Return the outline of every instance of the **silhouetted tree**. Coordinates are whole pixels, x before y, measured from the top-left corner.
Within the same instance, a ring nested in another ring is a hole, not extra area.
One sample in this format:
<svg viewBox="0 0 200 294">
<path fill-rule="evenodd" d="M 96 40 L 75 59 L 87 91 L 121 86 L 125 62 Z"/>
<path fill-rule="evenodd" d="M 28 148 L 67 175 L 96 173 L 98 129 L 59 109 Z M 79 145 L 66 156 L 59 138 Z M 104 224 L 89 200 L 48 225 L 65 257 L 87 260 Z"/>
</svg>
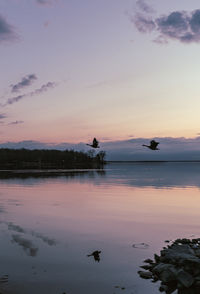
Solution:
<svg viewBox="0 0 200 294">
<path fill-rule="evenodd" d="M 88 152 L 88 153 L 71 150 L 60 151 L 58 150 L 43 150 L 13 149 L 0 149 L 0 168 L 8 168 L 12 169 L 21 168 L 95 168 L 104 161 L 102 151 L 94 157 L 94 152 Z"/>
<path fill-rule="evenodd" d="M 96 157 L 98 161 L 98 162 L 103 163 L 105 163 L 105 159 L 106 153 L 105 151 L 100 151 L 96 156 Z"/>
</svg>

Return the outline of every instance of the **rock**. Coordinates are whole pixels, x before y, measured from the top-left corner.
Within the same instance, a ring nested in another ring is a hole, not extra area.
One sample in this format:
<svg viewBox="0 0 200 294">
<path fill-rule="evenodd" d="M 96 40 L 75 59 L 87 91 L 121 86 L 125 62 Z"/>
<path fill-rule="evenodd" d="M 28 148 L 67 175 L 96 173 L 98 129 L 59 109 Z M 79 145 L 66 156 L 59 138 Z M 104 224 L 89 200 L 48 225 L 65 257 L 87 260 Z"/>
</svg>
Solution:
<svg viewBox="0 0 200 294">
<path fill-rule="evenodd" d="M 195 277 L 199 275 L 200 275 L 200 267 L 196 267 L 198 266 L 194 267 L 193 268 L 192 273 Z M 190 272 L 190 270 L 187 271 Z"/>
<path fill-rule="evenodd" d="M 138 275 L 139 274 L 141 278 L 146 279 L 151 279 L 152 277 L 152 273 L 150 272 L 142 271 L 138 271 Z"/>
<path fill-rule="evenodd" d="M 176 244 L 187 244 L 191 243 L 191 240 L 189 239 L 184 238 L 182 239 L 177 239 L 173 242 Z"/>
<path fill-rule="evenodd" d="M 196 289 L 180 289 L 179 291 L 178 289 L 178 294 L 197 294 L 199 293 L 194 290 Z"/>
<path fill-rule="evenodd" d="M 152 269 L 152 272 L 157 274 L 159 275 L 164 271 L 170 270 L 169 269 L 173 266 L 170 264 L 161 263 L 157 265 Z"/>
<path fill-rule="evenodd" d="M 195 255 L 198 257 L 200 257 L 200 249 L 196 249 L 195 251 Z"/>
<path fill-rule="evenodd" d="M 140 268 L 147 270 L 151 270 L 152 269 L 152 265 L 142 265 L 144 266 L 140 266 Z"/>
<path fill-rule="evenodd" d="M 159 289 L 160 292 L 167 292 L 168 290 L 168 286 L 164 285 L 161 285 Z"/>
<path fill-rule="evenodd" d="M 195 285 L 196 287 L 200 287 L 200 281 L 195 281 Z"/>
<path fill-rule="evenodd" d="M 191 287 L 195 280 L 193 279 L 195 278 L 191 277 L 193 276 L 183 270 L 180 270 L 178 273 L 177 278 L 178 282 L 180 282 L 183 286 L 187 288 Z"/>
<path fill-rule="evenodd" d="M 174 291 L 178 290 L 178 294 L 200 294 L 200 238 L 191 240 L 186 238 L 182 239 L 178 239 L 168 245 L 160 251 L 160 256 L 156 254 L 154 256 L 155 262 L 150 259 L 146 259 L 144 262 L 150 264 L 141 266 L 141 268 L 146 269 L 146 272 L 142 271 L 138 272 L 141 277 L 147 279 L 152 279 L 152 283 L 161 280 L 160 291 L 165 292 L 169 294 L 174 292 Z"/>
<path fill-rule="evenodd" d="M 151 259 L 146 259 L 145 258 L 144 263 L 151 263 L 149 264 L 153 263 L 153 260 Z"/>
<path fill-rule="evenodd" d="M 176 280 L 176 276 L 175 275 L 172 271 L 168 270 L 164 270 L 160 275 L 160 280 L 165 283 L 172 282 L 170 281 L 174 281 Z"/>
<path fill-rule="evenodd" d="M 195 281 L 200 281 L 200 276 L 196 276 L 198 277 L 195 277 Z"/>
<path fill-rule="evenodd" d="M 159 280 L 158 275 L 157 277 L 154 273 L 152 280 L 153 283 L 155 283 Z"/>
<path fill-rule="evenodd" d="M 154 258 L 156 263 L 158 263 L 160 261 L 160 257 L 156 254 L 154 254 Z"/>
</svg>

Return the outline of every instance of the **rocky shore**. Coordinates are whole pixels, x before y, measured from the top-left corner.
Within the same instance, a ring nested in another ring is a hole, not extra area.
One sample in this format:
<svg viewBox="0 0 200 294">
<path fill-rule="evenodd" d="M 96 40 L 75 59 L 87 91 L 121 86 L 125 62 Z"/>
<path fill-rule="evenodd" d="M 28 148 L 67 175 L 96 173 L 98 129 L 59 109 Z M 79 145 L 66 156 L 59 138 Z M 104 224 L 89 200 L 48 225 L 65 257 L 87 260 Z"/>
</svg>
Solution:
<svg viewBox="0 0 200 294">
<path fill-rule="evenodd" d="M 177 289 L 177 294 L 200 294 L 200 238 L 196 239 L 178 239 L 174 241 L 169 245 L 161 250 L 160 255 L 154 254 L 154 260 L 148 259 L 144 260 L 145 265 L 140 266 L 143 270 L 138 271 L 139 277 L 146 279 L 150 279 L 154 282 L 161 281 L 159 290 L 168 294 L 174 293 Z M 166 241 L 167 244 L 171 241 Z"/>
</svg>

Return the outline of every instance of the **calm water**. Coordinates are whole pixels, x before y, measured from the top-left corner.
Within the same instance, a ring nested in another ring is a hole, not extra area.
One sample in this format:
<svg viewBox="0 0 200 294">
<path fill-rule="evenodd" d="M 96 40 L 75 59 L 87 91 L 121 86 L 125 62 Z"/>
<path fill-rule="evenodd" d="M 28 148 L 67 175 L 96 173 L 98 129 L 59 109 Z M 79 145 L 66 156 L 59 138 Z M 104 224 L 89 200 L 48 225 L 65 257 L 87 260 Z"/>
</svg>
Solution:
<svg viewBox="0 0 200 294">
<path fill-rule="evenodd" d="M 26 294 L 63 294 L 115 294 L 121 293 L 128 294 L 154 294 L 158 293 L 159 284 L 153 284 L 148 280 L 143 280 L 138 277 L 137 271 L 145 258 L 150 258 L 162 248 L 166 239 L 171 239 L 194 236 L 200 236 L 200 163 L 151 163 L 147 164 L 110 164 L 106 166 L 105 172 L 92 171 L 88 172 L 79 171 L 78 173 L 69 172 L 64 174 L 47 176 L 40 174 L 34 174 L 30 177 L 26 174 L 17 174 L 12 177 L 1 174 L 0 181 L 0 276 L 9 275 L 0 281 L 0 289 L 1 293 Z M 86 256 L 95 250 L 101 250 L 100 262 L 96 262 L 92 257 Z M 149 244 L 146 248 L 141 247 L 140 243 Z M 114 286 L 126 287 L 124 291 Z M 133 248 L 132 244 L 136 244 L 137 248 Z"/>
</svg>

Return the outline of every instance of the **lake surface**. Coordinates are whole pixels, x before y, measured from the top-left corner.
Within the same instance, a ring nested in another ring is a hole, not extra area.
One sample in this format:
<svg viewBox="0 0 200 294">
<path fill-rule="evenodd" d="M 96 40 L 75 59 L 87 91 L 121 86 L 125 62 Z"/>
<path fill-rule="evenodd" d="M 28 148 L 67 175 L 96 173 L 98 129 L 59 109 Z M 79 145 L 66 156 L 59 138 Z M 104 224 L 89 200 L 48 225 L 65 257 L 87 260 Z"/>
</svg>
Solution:
<svg viewBox="0 0 200 294">
<path fill-rule="evenodd" d="M 167 240 L 186 237 L 200 237 L 200 163 L 114 163 L 107 165 L 104 171 L 83 171 L 44 174 L 40 172 L 26 173 L 19 172 L 11 175 L 0 172 L 0 292 L 12 294 L 63 294 L 116 294 L 120 293 L 129 294 L 159 294 L 159 283 L 154 284 L 149 280 L 140 279 L 137 272 L 144 259 L 153 257 L 154 253 L 159 253 Z M 99 263 L 87 255 L 96 250 L 101 251 Z"/>
</svg>

